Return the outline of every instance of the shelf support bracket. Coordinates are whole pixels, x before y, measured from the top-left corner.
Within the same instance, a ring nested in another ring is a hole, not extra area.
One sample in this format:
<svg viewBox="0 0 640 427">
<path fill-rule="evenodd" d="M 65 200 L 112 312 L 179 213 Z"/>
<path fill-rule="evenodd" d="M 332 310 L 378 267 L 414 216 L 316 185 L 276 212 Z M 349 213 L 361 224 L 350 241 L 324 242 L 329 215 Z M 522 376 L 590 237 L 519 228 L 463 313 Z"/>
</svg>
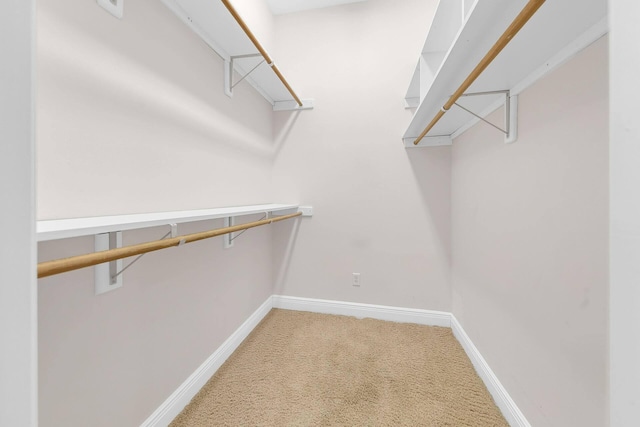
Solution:
<svg viewBox="0 0 640 427">
<path fill-rule="evenodd" d="M 247 231 L 246 229 L 237 233 L 228 233 L 224 235 L 223 246 L 225 249 L 230 248 L 234 246 L 234 240 Z M 231 227 L 235 225 L 235 217 L 229 217 L 224 220 L 224 227 Z M 261 221 L 272 216 L 270 212 L 265 212 L 265 214 L 257 221 Z"/>
<path fill-rule="evenodd" d="M 225 65 L 224 69 L 225 73 L 225 94 L 230 97 L 234 96 L 233 95 L 233 88 L 247 77 L 261 65 L 267 61 L 264 59 L 261 61 L 248 72 L 244 75 L 236 82 L 233 81 L 234 71 L 234 65 L 235 61 L 239 59 L 261 57 L 262 55 L 258 53 L 255 54 L 253 54 L 230 56 L 230 60 L 225 60 Z"/>
<path fill-rule="evenodd" d="M 223 248 L 225 249 L 232 248 L 234 245 L 235 233 L 228 233 L 223 236 Z M 235 224 L 235 217 L 228 217 L 224 218 L 224 225 L 223 225 L 225 228 L 234 226 Z"/>
<path fill-rule="evenodd" d="M 505 140 L 505 143 L 512 143 L 516 142 L 518 135 L 518 95 L 511 95 L 510 93 L 506 95 L 505 114 L 505 120 L 507 128 L 507 132 Z"/>
<path fill-rule="evenodd" d="M 97 295 L 111 291 L 123 286 L 123 278 L 122 274 L 130 267 L 146 254 L 140 254 L 123 269 L 123 260 L 112 261 L 108 263 L 100 264 L 95 266 L 95 294 Z M 95 252 L 122 247 L 122 232 L 114 232 L 99 234 L 95 236 Z M 178 236 L 178 227 L 176 223 L 169 223 L 170 231 L 163 236 L 161 240 L 169 237 L 173 238 Z"/>
<path fill-rule="evenodd" d="M 233 247 L 235 239 L 236 239 L 246 232 L 246 229 L 236 233 L 228 233 L 223 236 L 223 248 L 226 249 Z M 313 216 L 313 206 L 300 206 L 297 211 L 302 212 L 302 217 L 309 217 Z M 235 226 L 235 217 L 225 217 L 224 220 L 224 228 Z M 263 215 L 259 220 L 260 221 L 277 217 L 272 211 L 266 211 Z M 294 213 L 294 211 L 287 211 L 287 213 L 283 213 L 284 216 L 288 213 Z"/>
<path fill-rule="evenodd" d="M 121 260 L 96 265 L 94 268 L 95 284 L 95 295 L 99 295 L 122 287 L 122 276 L 116 273 L 122 269 L 123 261 Z M 95 251 L 97 252 L 122 247 L 122 232 L 115 232 L 103 233 L 95 235 Z"/>
<path fill-rule="evenodd" d="M 491 91 L 461 94 L 461 97 L 490 95 L 501 94 L 505 94 L 505 116 L 504 120 L 506 129 L 503 129 L 493 123 L 490 122 L 480 115 L 470 110 L 456 102 L 453 104 L 458 107 L 505 134 L 505 143 L 514 143 L 517 139 L 517 120 L 518 116 L 517 101 L 517 95 L 511 95 L 509 90 L 501 90 L 497 91 Z"/>
</svg>

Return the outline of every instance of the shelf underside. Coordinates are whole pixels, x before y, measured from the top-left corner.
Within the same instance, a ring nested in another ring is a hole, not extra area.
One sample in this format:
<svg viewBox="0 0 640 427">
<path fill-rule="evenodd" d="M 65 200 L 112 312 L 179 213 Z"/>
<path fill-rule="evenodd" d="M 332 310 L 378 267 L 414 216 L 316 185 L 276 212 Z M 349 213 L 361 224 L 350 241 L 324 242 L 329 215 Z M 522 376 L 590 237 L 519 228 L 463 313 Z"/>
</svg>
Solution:
<svg viewBox="0 0 640 427">
<path fill-rule="evenodd" d="M 44 241 L 98 234 L 116 231 L 122 231 L 159 226 L 223 218 L 271 212 L 283 213 L 297 209 L 297 205 L 281 204 L 267 204 L 263 205 L 256 205 L 195 210 L 108 216 L 37 221 L 37 241 Z"/>
<path fill-rule="evenodd" d="M 532 76 L 540 77 L 551 68 L 549 62 L 562 53 L 572 51 L 572 45 L 579 43 L 590 37 L 592 42 L 606 32 L 607 2 L 603 0 L 585 2 L 578 0 L 549 1 L 542 5 L 540 9 L 471 86 L 467 93 L 515 89 L 522 90 L 523 83 L 531 80 Z M 415 139 L 423 130 L 451 95 L 461 84 L 526 4 L 527 0 L 480 0 L 476 4 L 446 57 L 424 99 L 417 109 L 411 122 L 403 137 L 405 144 Z M 433 128 L 427 136 L 451 135 L 476 118 L 454 105 Z M 481 116 L 498 105 L 504 95 L 462 97 L 458 102 Z M 430 145 L 428 139 L 419 145 Z M 496 125 L 503 127 L 503 120 Z"/>
<path fill-rule="evenodd" d="M 215 0 L 204 1 L 200 0 L 161 0 L 168 7 L 191 28 L 226 61 L 236 56 L 255 54 L 259 53 L 257 49 L 225 7 L 221 1 Z M 272 104 L 279 102 L 294 100 L 292 96 L 267 63 L 266 62 L 257 67 L 246 79 Z M 234 61 L 234 67 L 239 76 L 234 77 L 235 81 L 249 72 L 264 58 L 255 56 L 254 58 L 242 58 Z"/>
</svg>

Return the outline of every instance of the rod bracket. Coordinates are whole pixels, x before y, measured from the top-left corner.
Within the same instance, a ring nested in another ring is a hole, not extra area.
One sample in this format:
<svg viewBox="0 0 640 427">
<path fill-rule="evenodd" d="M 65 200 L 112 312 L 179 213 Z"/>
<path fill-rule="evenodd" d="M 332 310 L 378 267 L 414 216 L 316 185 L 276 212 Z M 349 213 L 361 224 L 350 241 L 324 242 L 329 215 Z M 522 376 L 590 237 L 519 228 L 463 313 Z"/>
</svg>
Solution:
<svg viewBox="0 0 640 427">
<path fill-rule="evenodd" d="M 298 105 L 295 100 L 274 101 L 273 107 L 273 111 L 290 111 L 309 110 L 314 108 L 314 104 L 315 100 L 313 99 L 302 99 L 302 106 Z"/>
<path fill-rule="evenodd" d="M 94 268 L 95 286 L 95 295 L 99 295 L 119 288 L 123 286 L 122 275 L 118 275 L 118 271 L 122 270 L 123 260 L 118 260 L 96 265 Z M 94 238 L 95 251 L 98 252 L 122 247 L 122 231 L 97 234 Z"/>
</svg>

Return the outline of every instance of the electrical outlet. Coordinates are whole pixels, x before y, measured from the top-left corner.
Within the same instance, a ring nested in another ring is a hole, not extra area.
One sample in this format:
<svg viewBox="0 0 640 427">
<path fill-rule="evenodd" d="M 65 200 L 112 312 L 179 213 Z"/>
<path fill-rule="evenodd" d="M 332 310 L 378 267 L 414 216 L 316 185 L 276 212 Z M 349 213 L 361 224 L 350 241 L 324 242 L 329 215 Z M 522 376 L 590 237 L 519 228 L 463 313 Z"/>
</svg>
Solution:
<svg viewBox="0 0 640 427">
<path fill-rule="evenodd" d="M 353 273 L 352 276 L 352 285 L 358 287 L 360 287 L 361 283 L 361 277 L 360 273 Z"/>
<path fill-rule="evenodd" d="M 123 6 L 124 0 L 96 0 L 98 4 L 117 18 L 122 19 L 123 15 Z"/>
</svg>

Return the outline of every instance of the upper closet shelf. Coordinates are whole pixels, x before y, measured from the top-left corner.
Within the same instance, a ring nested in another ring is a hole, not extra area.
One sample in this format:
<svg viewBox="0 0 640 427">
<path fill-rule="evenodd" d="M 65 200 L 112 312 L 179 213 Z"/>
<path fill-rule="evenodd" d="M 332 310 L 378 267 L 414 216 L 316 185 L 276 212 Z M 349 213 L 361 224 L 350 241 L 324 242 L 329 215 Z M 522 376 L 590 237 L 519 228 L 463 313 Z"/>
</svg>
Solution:
<svg viewBox="0 0 640 427">
<path fill-rule="evenodd" d="M 245 80 L 249 83 L 269 102 L 273 105 L 274 111 L 308 109 L 313 108 L 313 100 L 307 99 L 300 99 L 290 86 L 271 58 L 233 8 L 228 0 L 161 0 L 171 10 L 199 36 L 225 61 L 225 92 L 228 96 L 232 96 L 234 86 L 241 81 Z"/>
<path fill-rule="evenodd" d="M 37 221 L 37 241 L 44 241 L 114 232 L 199 221 L 223 218 L 235 217 L 260 213 L 282 215 L 300 210 L 304 216 L 311 216 L 313 210 L 309 207 L 298 207 L 298 205 L 284 204 L 265 204 L 257 205 L 196 210 L 123 215 Z"/>
<path fill-rule="evenodd" d="M 505 114 L 505 123 L 495 123 L 504 130 L 510 118 L 513 130 L 516 124 L 516 95 L 557 66 L 602 36 L 607 33 L 607 0 L 583 0 L 550 0 L 543 3 L 533 16 L 471 85 L 462 97 L 449 109 L 420 142 L 418 147 L 444 145 L 450 145 L 453 138 L 459 135 L 485 116 L 505 103 L 505 99 L 511 99 L 511 114 Z M 407 147 L 415 147 L 414 142 L 454 93 L 461 85 L 527 4 L 527 0 L 440 0 L 405 99 L 407 108 L 418 107 L 402 139 Z"/>
</svg>

